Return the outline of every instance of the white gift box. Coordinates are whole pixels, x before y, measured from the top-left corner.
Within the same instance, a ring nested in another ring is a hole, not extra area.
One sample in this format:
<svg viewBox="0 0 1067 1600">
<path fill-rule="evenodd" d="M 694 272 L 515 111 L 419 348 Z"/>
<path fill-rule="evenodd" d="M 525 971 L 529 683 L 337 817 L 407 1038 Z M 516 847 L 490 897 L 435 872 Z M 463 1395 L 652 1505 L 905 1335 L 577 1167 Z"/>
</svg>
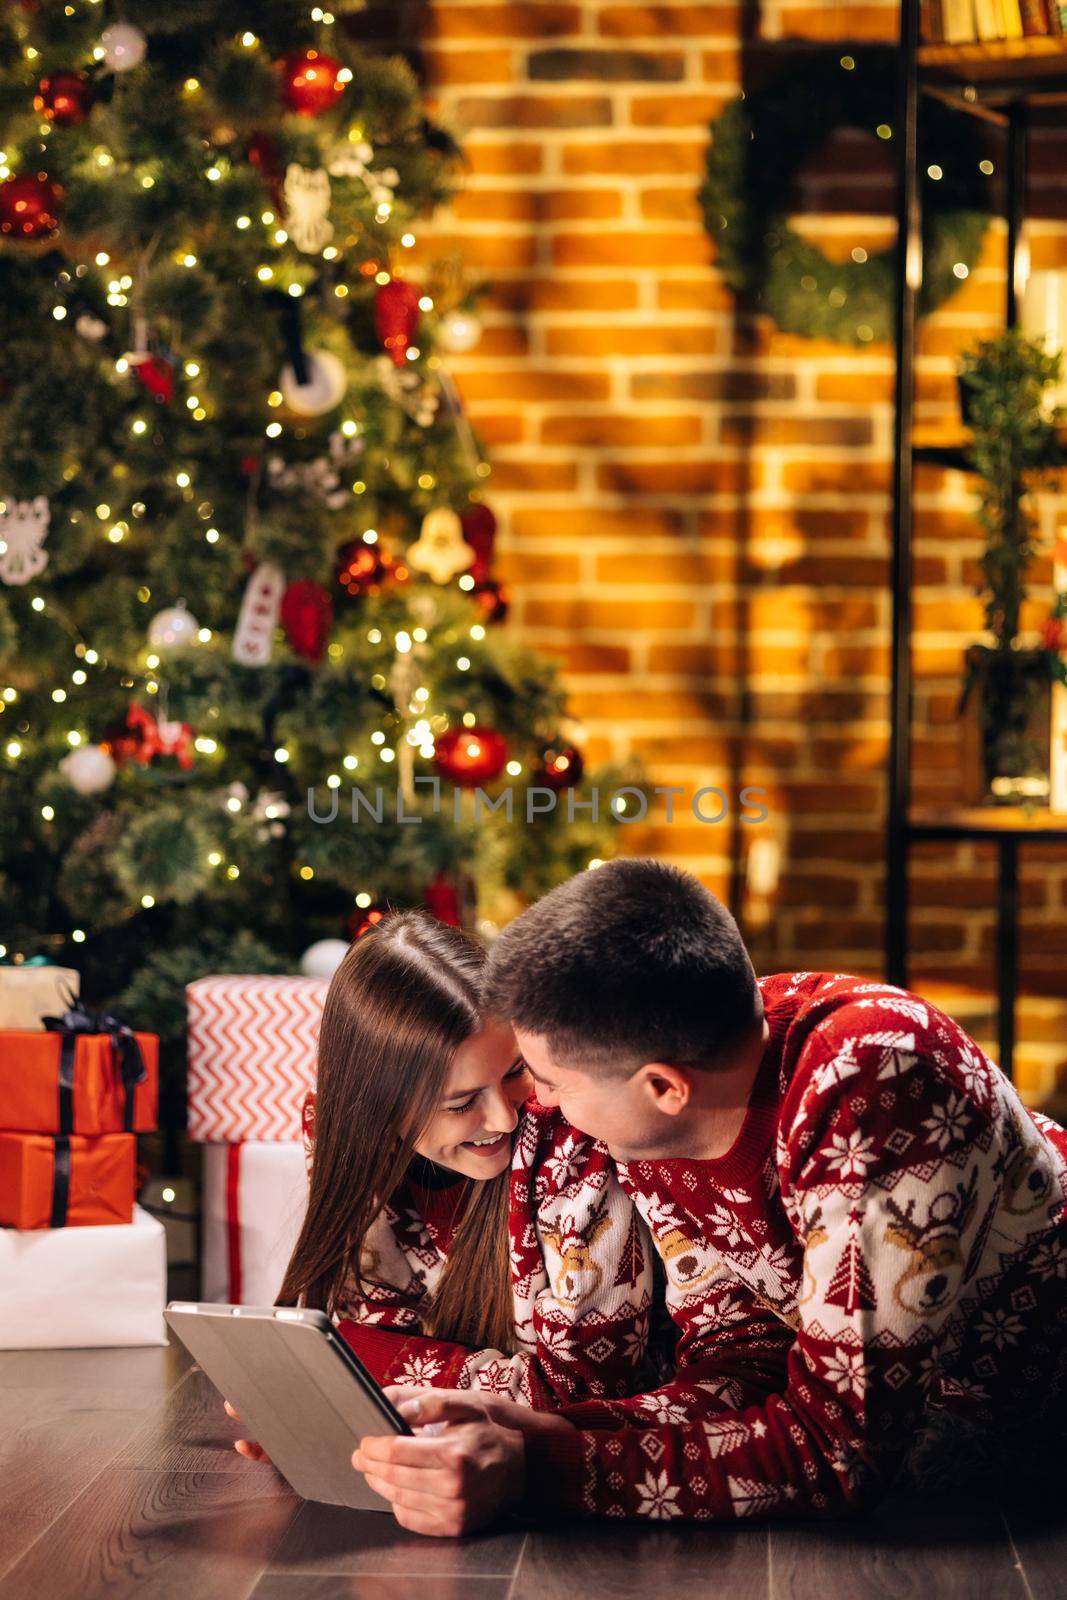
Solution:
<svg viewBox="0 0 1067 1600">
<path fill-rule="evenodd" d="M 202 1299 L 214 1302 L 266 1306 L 274 1303 L 302 1223 L 307 1199 L 306 1161 L 302 1142 L 250 1142 L 206 1145 L 203 1152 L 202 1185 Z"/>
<path fill-rule="evenodd" d="M 304 1099 L 315 1078 L 319 1026 L 328 983 L 320 979 L 285 976 L 221 975 L 200 978 L 187 986 L 188 1026 L 188 1134 L 193 1141 L 293 1141 L 301 1138 L 301 1115 Z"/>
<path fill-rule="evenodd" d="M 0 966 L 0 1029 L 44 1031 L 42 1019 L 46 1014 L 60 1016 L 67 1010 L 70 996 L 78 997 L 80 990 L 80 973 L 74 969 L 45 965 L 40 965 Z"/>
<path fill-rule="evenodd" d="M 162 1315 L 166 1297 L 166 1250 L 164 1230 L 160 1222 L 136 1206 L 132 1224 L 22 1231 L 0 1228 L 0 1350 L 165 1345 L 168 1341 Z"/>
</svg>

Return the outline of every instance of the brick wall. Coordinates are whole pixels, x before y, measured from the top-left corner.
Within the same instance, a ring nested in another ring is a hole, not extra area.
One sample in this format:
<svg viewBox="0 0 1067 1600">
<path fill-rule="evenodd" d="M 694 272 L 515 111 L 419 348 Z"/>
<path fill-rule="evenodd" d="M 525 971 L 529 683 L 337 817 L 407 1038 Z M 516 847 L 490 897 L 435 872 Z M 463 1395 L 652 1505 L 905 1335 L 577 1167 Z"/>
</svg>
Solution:
<svg viewBox="0 0 1067 1600">
<path fill-rule="evenodd" d="M 514 590 L 513 623 L 531 643 L 560 657 L 595 760 L 639 756 L 660 785 L 765 785 L 771 820 L 760 828 L 659 821 L 634 829 L 627 844 L 691 867 L 740 911 L 759 965 L 881 969 L 889 621 L 888 574 L 892 356 L 888 347 L 851 348 L 782 335 L 770 324 L 740 318 L 720 277 L 695 203 L 711 119 L 740 86 L 742 30 L 755 20 L 735 3 L 489 3 L 436 0 L 391 16 L 416 32 L 427 82 L 439 109 L 462 129 L 471 164 L 467 189 L 418 241 L 427 255 L 454 244 L 491 283 L 480 346 L 453 364 L 456 378 L 495 464 L 487 491 L 501 524 L 502 567 Z M 916 800 L 953 799 L 958 787 L 954 708 L 962 647 L 981 620 L 970 586 L 979 549 L 964 478 L 925 470 L 918 479 Z M 993 862 L 989 848 L 936 846 L 915 853 L 912 982 L 941 997 L 987 1041 L 992 1038 Z M 1021 1081 L 1030 1098 L 1047 1104 L 1067 1078 L 1067 852 L 1034 847 L 1025 852 Z M 847 135 L 804 188 L 805 227 L 830 253 L 885 243 L 892 186 L 866 146 Z M 995 329 L 1002 300 L 1003 227 L 991 229 L 978 270 L 922 333 L 921 414 L 929 421 L 954 415 L 954 353 L 979 333 Z M 897 25 L 895 6 L 783 3 L 757 19 L 763 37 L 892 38 Z M 1059 145 L 1042 135 L 1036 145 L 1034 263 L 1067 262 Z M 1045 526 L 1064 508 L 1046 504 Z"/>
</svg>

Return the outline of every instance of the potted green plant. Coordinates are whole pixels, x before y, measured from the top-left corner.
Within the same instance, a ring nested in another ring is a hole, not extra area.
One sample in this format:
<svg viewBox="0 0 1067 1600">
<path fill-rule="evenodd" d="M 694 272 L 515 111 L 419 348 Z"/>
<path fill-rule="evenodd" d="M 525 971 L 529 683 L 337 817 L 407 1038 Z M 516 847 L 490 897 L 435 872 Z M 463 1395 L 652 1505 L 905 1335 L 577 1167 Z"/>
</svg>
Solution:
<svg viewBox="0 0 1067 1600">
<path fill-rule="evenodd" d="M 1048 387 L 1060 379 L 1061 356 L 1013 329 L 995 339 L 981 341 L 963 356 L 959 376 L 964 419 L 973 434 L 967 460 L 980 477 L 978 520 L 987 538 L 980 564 L 986 628 L 993 641 L 967 648 L 961 710 L 971 712 L 964 746 L 970 750 L 968 798 L 993 804 L 1047 801 L 1049 788 L 1049 700 L 1052 680 L 1064 673 L 1063 661 L 1048 629 L 1037 647 L 1024 647 L 1020 638 L 1020 615 L 1027 593 L 1028 573 L 1037 550 L 1037 528 L 1029 498 L 1031 491 L 1049 484 L 1050 471 L 1066 459 L 1057 434 L 1065 414 L 1047 402 Z"/>
</svg>

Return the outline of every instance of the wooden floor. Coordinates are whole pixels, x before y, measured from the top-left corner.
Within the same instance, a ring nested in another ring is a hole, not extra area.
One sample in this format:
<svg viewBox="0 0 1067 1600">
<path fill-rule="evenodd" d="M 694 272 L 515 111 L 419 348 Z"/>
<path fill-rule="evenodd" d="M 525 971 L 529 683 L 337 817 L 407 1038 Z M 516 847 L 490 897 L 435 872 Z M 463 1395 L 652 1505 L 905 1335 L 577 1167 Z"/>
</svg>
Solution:
<svg viewBox="0 0 1067 1600">
<path fill-rule="evenodd" d="M 1062 1518 L 980 1510 L 913 1509 L 828 1528 L 815 1526 L 716 1528 L 575 1524 L 552 1532 L 511 1530 L 464 1541 L 427 1540 L 403 1533 L 389 1518 L 300 1502 L 269 1467 L 248 1464 L 231 1451 L 233 1432 L 209 1383 L 178 1349 L 0 1353 L 0 1596 L 5 1600 L 124 1600 L 328 1600 L 681 1600 L 717 1596 L 741 1600 L 1046 1600 L 1067 1596 L 1067 1535 Z"/>
</svg>

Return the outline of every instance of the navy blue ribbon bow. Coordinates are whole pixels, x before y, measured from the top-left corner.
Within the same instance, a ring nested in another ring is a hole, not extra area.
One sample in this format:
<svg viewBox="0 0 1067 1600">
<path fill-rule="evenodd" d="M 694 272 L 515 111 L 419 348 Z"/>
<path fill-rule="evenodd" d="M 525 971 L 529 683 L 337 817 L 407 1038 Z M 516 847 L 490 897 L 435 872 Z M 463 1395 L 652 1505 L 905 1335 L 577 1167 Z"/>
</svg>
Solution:
<svg viewBox="0 0 1067 1600">
<path fill-rule="evenodd" d="M 117 1062 L 125 1093 L 124 1130 L 133 1131 L 135 1088 L 148 1077 L 140 1046 L 123 1013 L 109 1010 L 92 1011 L 78 998 L 68 995 L 68 1007 L 61 1017 L 47 1016 L 42 1019 L 45 1028 L 62 1035 L 59 1072 L 59 1134 L 68 1136 L 73 1130 L 75 1063 L 76 1043 L 79 1036 L 107 1034 L 111 1040 L 113 1059 Z"/>
</svg>

